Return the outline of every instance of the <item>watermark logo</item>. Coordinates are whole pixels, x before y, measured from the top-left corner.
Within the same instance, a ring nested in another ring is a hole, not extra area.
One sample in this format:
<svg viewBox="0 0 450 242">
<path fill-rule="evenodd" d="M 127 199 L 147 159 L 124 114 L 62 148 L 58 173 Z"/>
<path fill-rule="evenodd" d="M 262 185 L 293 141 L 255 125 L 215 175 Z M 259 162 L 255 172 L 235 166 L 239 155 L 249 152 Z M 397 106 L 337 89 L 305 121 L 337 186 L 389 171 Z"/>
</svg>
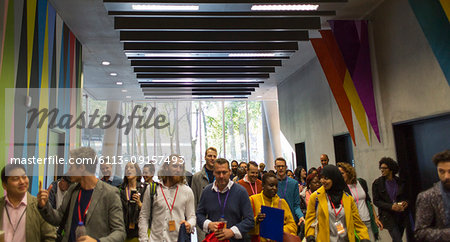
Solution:
<svg viewBox="0 0 450 242">
<path fill-rule="evenodd" d="M 155 115 L 156 111 L 155 106 L 150 109 L 141 105 L 135 105 L 130 115 L 126 116 L 120 114 L 108 115 L 110 114 L 99 115 L 99 109 L 95 109 L 92 114 L 88 114 L 84 111 L 75 117 L 74 115 L 65 113 L 63 115 L 57 107 L 50 110 L 46 108 L 39 109 L 33 108 L 27 111 L 28 115 L 28 118 L 26 122 L 26 128 L 29 129 L 36 126 L 40 129 L 48 120 L 48 128 L 52 129 L 53 128 L 67 129 L 75 127 L 79 129 L 92 129 L 96 128 L 107 129 L 114 126 L 119 129 L 125 128 L 124 135 L 128 135 L 131 130 L 134 123 L 135 123 L 135 128 L 140 129 L 142 128 L 147 129 L 154 127 L 156 129 L 164 129 L 170 125 L 168 118 L 164 114 Z M 141 115 L 137 113 L 143 113 Z"/>
</svg>

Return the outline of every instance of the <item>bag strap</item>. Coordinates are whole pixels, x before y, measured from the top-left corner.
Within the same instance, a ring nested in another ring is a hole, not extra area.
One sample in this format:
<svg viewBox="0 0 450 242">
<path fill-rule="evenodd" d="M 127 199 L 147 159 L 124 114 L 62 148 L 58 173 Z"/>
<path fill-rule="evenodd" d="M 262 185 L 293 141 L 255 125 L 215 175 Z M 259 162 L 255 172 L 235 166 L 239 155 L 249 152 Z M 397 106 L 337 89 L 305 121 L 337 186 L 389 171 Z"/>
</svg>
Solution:
<svg viewBox="0 0 450 242">
<path fill-rule="evenodd" d="M 148 185 L 150 186 L 150 208 L 149 221 L 149 225 L 148 227 L 150 230 L 152 222 L 152 217 L 153 207 L 154 197 L 156 194 L 157 189 L 156 189 L 158 185 L 154 182 L 152 182 Z"/>
</svg>

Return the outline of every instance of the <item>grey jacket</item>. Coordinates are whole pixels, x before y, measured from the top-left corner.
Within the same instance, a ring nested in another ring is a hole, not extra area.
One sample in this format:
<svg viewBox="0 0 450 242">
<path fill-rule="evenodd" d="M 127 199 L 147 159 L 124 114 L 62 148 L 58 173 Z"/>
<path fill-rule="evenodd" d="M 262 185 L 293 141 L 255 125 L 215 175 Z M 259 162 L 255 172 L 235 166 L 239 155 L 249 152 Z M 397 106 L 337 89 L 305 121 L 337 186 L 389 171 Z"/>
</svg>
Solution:
<svg viewBox="0 0 450 242">
<path fill-rule="evenodd" d="M 197 210 L 201 195 L 203 190 L 209 183 L 208 177 L 205 170 L 205 165 L 204 165 L 201 170 L 193 175 L 191 188 L 194 194 L 194 201 L 195 209 Z M 205 232 L 204 234 L 203 229 L 198 226 L 197 227 L 197 233 L 198 241 L 202 241 L 205 237 Z"/>
<path fill-rule="evenodd" d="M 416 201 L 416 213 L 415 236 L 418 241 L 450 241 L 450 228 L 446 228 L 445 224 L 446 220 L 445 216 L 444 205 L 442 194 L 440 188 L 440 182 L 436 182 L 433 187 L 419 194 Z"/>
<path fill-rule="evenodd" d="M 91 204 L 87 212 L 85 224 L 87 235 L 103 242 L 124 241 L 126 236 L 123 218 L 122 206 L 119 195 L 119 191 L 118 189 L 99 180 L 94 189 L 91 200 Z M 57 210 L 52 208 L 49 202 L 46 206 L 39 210 L 39 211 L 44 219 L 51 224 L 56 226 L 60 225 L 67 207 L 70 206 L 66 224 L 64 229 L 66 232 L 63 239 L 63 242 L 69 241 L 69 233 L 71 226 L 73 213 L 80 187 L 73 183 L 69 188 L 63 199 L 61 207 Z"/>
<path fill-rule="evenodd" d="M 26 217 L 25 228 L 26 240 L 27 242 L 52 241 L 56 240 L 56 228 L 47 223 L 41 216 L 38 211 L 37 206 L 37 198 L 33 196 L 27 192 L 27 204 Z M 5 197 L 0 197 L 0 228 L 3 228 L 3 213 L 5 205 Z"/>
</svg>

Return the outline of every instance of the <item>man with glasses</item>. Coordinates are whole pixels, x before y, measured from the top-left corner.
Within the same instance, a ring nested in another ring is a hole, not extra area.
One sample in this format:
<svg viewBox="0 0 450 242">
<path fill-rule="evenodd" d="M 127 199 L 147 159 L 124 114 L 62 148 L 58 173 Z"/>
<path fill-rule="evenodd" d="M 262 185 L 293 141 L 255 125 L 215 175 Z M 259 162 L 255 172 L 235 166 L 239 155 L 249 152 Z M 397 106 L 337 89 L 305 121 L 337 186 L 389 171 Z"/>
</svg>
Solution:
<svg viewBox="0 0 450 242">
<path fill-rule="evenodd" d="M 379 162 L 379 166 L 382 176 L 375 180 L 372 186 L 373 202 L 378 207 L 380 220 L 384 226 L 389 232 L 393 242 L 398 242 L 402 241 L 403 233 L 407 223 L 407 214 L 406 210 L 408 206 L 408 202 L 406 200 L 406 191 L 403 182 L 400 181 L 399 177 L 395 176 L 399 172 L 399 167 L 396 161 L 388 157 L 383 157 Z"/>
<path fill-rule="evenodd" d="M 278 157 L 275 161 L 275 166 L 277 178 L 279 180 L 278 185 L 278 190 L 277 195 L 281 198 L 286 200 L 290 208 L 296 222 L 299 226 L 304 220 L 304 216 L 301 210 L 300 205 L 300 199 L 298 187 L 298 182 L 291 178 L 287 177 L 287 170 L 286 161 L 283 157 Z"/>
</svg>

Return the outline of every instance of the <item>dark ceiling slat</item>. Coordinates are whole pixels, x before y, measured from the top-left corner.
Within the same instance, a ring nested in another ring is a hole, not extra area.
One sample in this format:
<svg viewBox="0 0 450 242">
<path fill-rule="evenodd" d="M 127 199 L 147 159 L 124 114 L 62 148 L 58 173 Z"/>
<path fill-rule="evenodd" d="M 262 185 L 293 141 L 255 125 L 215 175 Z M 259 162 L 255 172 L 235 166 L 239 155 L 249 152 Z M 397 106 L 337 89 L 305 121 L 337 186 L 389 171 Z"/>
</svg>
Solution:
<svg viewBox="0 0 450 242">
<path fill-rule="evenodd" d="M 283 11 L 285 12 L 277 11 L 251 11 L 229 12 L 166 12 L 144 11 L 109 11 L 108 14 L 114 16 L 189 16 L 204 17 L 227 16 L 242 17 L 265 16 L 332 16 L 336 15 L 336 11 Z"/>
<path fill-rule="evenodd" d="M 151 50 L 179 51 L 181 50 L 190 51 L 219 51 L 242 50 L 266 50 L 277 51 L 294 50 L 298 50 L 298 42 L 273 43 L 269 42 L 259 43 L 134 43 L 124 42 L 124 50 L 128 51 Z"/>
<path fill-rule="evenodd" d="M 158 88 L 156 87 L 170 88 L 181 87 L 179 88 L 188 87 L 193 88 L 193 87 L 197 88 L 208 87 L 218 88 L 227 87 L 234 88 L 247 87 L 251 87 L 258 88 L 260 84 L 256 83 L 223 83 L 218 82 L 214 83 L 141 83 L 141 88 Z"/>
<path fill-rule="evenodd" d="M 201 92 L 198 92 L 194 93 L 144 93 L 144 96 L 175 96 L 173 95 L 180 96 L 184 96 L 188 95 L 189 96 L 194 95 L 198 96 L 207 95 L 228 95 L 232 96 L 241 95 L 251 95 L 251 92 L 209 92 L 205 93 Z"/>
<path fill-rule="evenodd" d="M 207 3 L 205 4 L 212 3 L 220 3 L 229 4 L 233 3 L 234 4 L 239 3 L 268 4 L 267 0 L 173 0 L 169 2 L 172 3 Z M 293 3 L 297 4 L 306 3 L 338 3 L 347 2 L 347 0 L 277 0 L 276 3 L 280 4 L 284 4 L 288 3 L 293 4 Z M 161 0 L 150 0 L 152 1 L 144 0 L 103 0 L 104 3 L 133 3 L 152 4 L 161 3 Z"/>
<path fill-rule="evenodd" d="M 135 60 L 131 60 L 131 66 L 135 67 L 142 66 L 140 67 L 151 66 L 186 66 L 190 67 L 201 66 L 256 66 L 281 66 L 281 60 L 259 60 L 245 61 L 241 60 L 229 61 L 175 61 L 159 61 Z"/>
<path fill-rule="evenodd" d="M 238 87 L 240 88 L 232 87 L 223 87 L 225 86 L 220 87 L 216 87 L 212 86 L 208 87 L 192 87 L 187 86 L 183 87 L 146 87 L 142 88 L 142 91 L 145 92 L 159 91 L 163 92 L 182 91 L 194 91 L 192 90 L 201 91 L 215 90 L 220 91 L 232 90 L 245 91 L 253 91 L 257 90 L 253 87 Z"/>
<path fill-rule="evenodd" d="M 271 18 L 263 17 L 248 18 L 236 17 L 231 18 L 223 17 L 210 17 L 212 18 L 199 17 L 194 18 L 184 17 L 115 17 L 115 29 L 124 30 L 172 29 L 320 29 L 320 17 L 275 17 Z"/>
<path fill-rule="evenodd" d="M 185 93 L 204 92 L 239 92 L 243 91 L 246 92 L 250 92 L 255 91 L 255 88 L 232 88 L 228 89 L 220 88 L 211 88 L 207 89 L 197 88 L 187 89 L 173 88 L 157 89 L 153 89 L 143 88 L 143 92 L 145 93 L 160 92 L 176 92 Z"/>
<path fill-rule="evenodd" d="M 137 79 L 144 79 L 163 78 L 264 78 L 269 78 L 269 74 L 138 74 L 136 75 Z"/>
<path fill-rule="evenodd" d="M 135 67 L 133 72 L 140 73 L 144 73 L 165 72 L 184 72 L 196 73 L 209 72 L 220 72 L 224 73 L 231 72 L 244 72 L 246 73 L 251 72 L 264 73 L 275 72 L 275 68 L 271 67 L 257 68 L 157 68 L 139 67 Z"/>
<path fill-rule="evenodd" d="M 148 57 L 143 56 L 139 57 L 128 57 L 129 60 L 170 60 L 174 61 L 179 60 L 207 60 L 211 61 L 216 60 L 225 60 L 229 61 L 240 60 L 257 60 L 255 59 L 262 60 L 271 60 L 288 59 L 291 57 L 287 56 L 283 56 L 263 57 Z M 289 53 L 287 52 L 282 52 L 285 53 Z"/>
<path fill-rule="evenodd" d="M 305 41 L 309 40 L 308 31 L 250 31 L 252 32 L 244 31 L 209 31 L 206 33 L 203 31 L 120 31 L 120 40 L 126 42 L 141 42 L 164 41 L 174 42 L 179 41 L 191 41 L 195 42 L 200 41 L 204 42 L 225 41 L 236 41 L 240 42 L 245 41 L 259 42 L 268 41 L 274 41 L 278 42 L 287 41 Z"/>
</svg>

